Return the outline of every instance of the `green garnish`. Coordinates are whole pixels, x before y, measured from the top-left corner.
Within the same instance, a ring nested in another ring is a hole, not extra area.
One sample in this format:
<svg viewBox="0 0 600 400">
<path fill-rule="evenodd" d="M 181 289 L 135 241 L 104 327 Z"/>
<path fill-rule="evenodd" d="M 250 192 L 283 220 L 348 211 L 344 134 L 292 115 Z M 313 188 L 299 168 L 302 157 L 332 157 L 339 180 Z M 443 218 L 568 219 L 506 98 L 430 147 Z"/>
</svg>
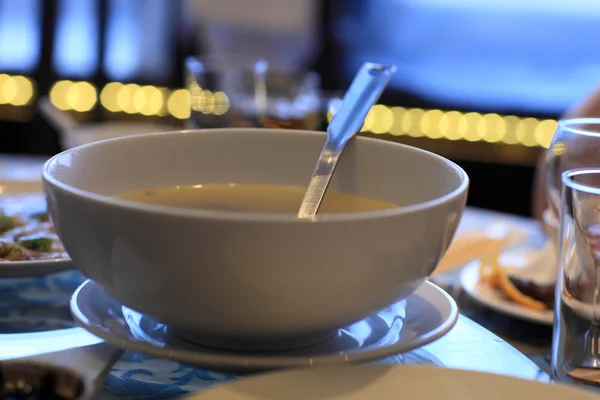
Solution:
<svg viewBox="0 0 600 400">
<path fill-rule="evenodd" d="M 53 239 L 45 236 L 37 235 L 33 235 L 29 236 L 24 236 L 18 239 L 17 238 L 17 243 L 27 249 L 38 252 L 47 252 L 52 251 Z"/>
<path fill-rule="evenodd" d="M 3 233 L 9 231 L 9 230 L 14 228 L 18 225 L 18 221 L 16 217 L 13 217 L 5 215 L 0 215 L 0 233 Z"/>
</svg>

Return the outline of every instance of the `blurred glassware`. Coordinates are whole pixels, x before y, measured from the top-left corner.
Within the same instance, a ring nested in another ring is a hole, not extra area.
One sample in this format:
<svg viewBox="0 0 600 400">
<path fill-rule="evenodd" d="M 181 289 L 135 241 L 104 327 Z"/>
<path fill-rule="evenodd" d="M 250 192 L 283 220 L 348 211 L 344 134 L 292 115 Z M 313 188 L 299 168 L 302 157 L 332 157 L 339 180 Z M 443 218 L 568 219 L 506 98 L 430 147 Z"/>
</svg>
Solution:
<svg viewBox="0 0 600 400">
<path fill-rule="evenodd" d="M 324 120 L 326 110 L 320 95 L 320 78 L 315 72 L 288 72 L 271 70 L 266 60 L 238 55 L 191 57 L 186 60 L 186 85 L 190 92 L 191 104 L 191 113 L 189 125 L 193 128 L 253 127 L 304 129 L 320 129 Z"/>
<path fill-rule="evenodd" d="M 561 191 L 562 185 L 561 181 L 563 172 L 577 168 L 600 167 L 600 118 L 576 118 L 574 119 L 564 119 L 559 122 L 551 144 L 546 154 L 546 195 L 549 206 L 555 216 L 560 214 Z"/>
<path fill-rule="evenodd" d="M 565 172 L 562 176 L 562 190 L 560 240 L 559 274 L 556 291 L 554 333 L 552 355 L 552 373 L 554 378 L 561 381 L 573 381 L 599 386 L 600 382 L 600 168 L 585 168 Z"/>
</svg>

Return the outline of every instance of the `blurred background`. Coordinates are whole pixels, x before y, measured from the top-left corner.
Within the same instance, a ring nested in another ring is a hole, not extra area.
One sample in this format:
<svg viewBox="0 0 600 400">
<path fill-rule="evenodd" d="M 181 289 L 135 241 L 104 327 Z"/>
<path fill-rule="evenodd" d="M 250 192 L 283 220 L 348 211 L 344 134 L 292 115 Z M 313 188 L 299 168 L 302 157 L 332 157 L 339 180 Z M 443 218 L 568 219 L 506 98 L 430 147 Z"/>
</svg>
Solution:
<svg viewBox="0 0 600 400">
<path fill-rule="evenodd" d="M 394 63 L 399 69 L 385 94 L 368 116 L 362 133 L 417 146 L 448 157 L 464 167 L 472 179 L 469 205 L 530 215 L 530 195 L 535 162 L 541 150 L 549 145 L 560 114 L 600 84 L 600 53 L 596 52 L 600 38 L 600 2 L 593 0 L 303 0 L 0 0 L 0 152 L 6 154 L 30 154 L 51 155 L 61 150 L 60 130 L 39 112 L 39 100 L 46 99 L 79 125 L 110 121 L 184 126 L 190 117 L 190 97 L 184 71 L 187 56 L 240 53 L 265 58 L 271 68 L 291 74 L 315 71 L 323 119 L 305 116 L 299 127 L 326 129 L 328 105 L 342 93 L 363 61 Z M 263 126 L 287 126 L 282 117 Z M 203 113 L 216 115 L 228 109 L 213 107 Z M 218 93 L 205 92 L 214 100 Z"/>
</svg>

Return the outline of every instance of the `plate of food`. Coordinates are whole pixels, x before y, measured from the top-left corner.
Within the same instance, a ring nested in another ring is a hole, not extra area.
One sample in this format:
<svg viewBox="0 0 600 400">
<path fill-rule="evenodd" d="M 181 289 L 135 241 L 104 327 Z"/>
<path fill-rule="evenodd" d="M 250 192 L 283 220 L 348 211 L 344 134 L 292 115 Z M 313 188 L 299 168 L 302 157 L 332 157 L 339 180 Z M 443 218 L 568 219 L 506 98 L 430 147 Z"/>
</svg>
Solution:
<svg viewBox="0 0 600 400">
<path fill-rule="evenodd" d="M 544 325 L 552 325 L 554 317 L 554 296 L 557 272 L 557 261 L 553 242 L 549 240 L 540 248 L 530 248 L 513 251 L 507 250 L 489 254 L 478 260 L 470 262 L 461 272 L 460 281 L 463 290 L 480 303 L 494 310 L 513 317 Z"/>
<path fill-rule="evenodd" d="M 6 180 L 0 182 L 0 278 L 10 278 L 40 276 L 73 268 L 73 264 L 56 233 L 46 210 L 46 203 L 41 181 L 16 181 Z"/>
</svg>

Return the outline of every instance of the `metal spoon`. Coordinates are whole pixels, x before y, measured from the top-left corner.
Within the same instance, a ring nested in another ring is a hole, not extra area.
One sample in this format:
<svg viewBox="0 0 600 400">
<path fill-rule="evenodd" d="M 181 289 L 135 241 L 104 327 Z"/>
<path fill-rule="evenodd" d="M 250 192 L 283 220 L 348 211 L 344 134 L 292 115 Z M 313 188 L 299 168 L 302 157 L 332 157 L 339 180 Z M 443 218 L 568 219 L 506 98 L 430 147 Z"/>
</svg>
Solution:
<svg viewBox="0 0 600 400">
<path fill-rule="evenodd" d="M 314 220 L 323 199 L 324 195 L 334 171 L 339 158 L 346 144 L 361 128 L 370 109 L 378 99 L 396 70 L 396 66 L 387 66 L 371 63 L 365 63 L 361 67 L 345 95 L 342 104 L 328 127 L 326 141 L 318 160 L 297 216 L 298 218 Z"/>
</svg>

